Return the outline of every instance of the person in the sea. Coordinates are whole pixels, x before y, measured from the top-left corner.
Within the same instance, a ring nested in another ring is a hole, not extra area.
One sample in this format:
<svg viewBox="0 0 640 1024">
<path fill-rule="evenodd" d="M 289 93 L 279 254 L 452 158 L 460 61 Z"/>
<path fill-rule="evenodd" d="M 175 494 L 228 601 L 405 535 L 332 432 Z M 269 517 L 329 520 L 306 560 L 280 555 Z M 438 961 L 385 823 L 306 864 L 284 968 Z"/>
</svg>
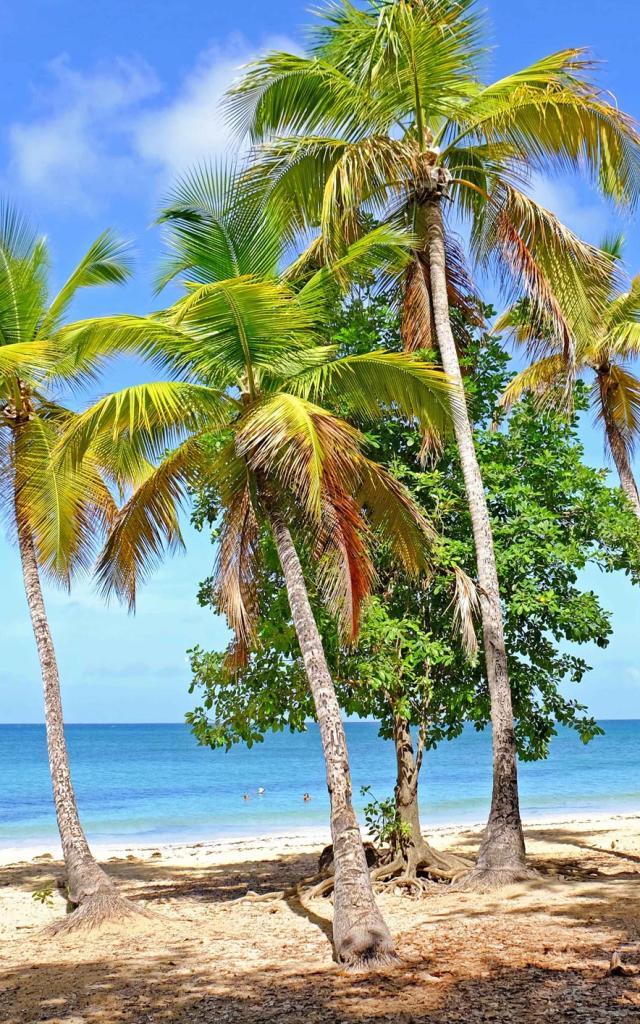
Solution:
<svg viewBox="0 0 640 1024">
<path fill-rule="evenodd" d="M 265 793 L 265 788 L 263 787 L 259 787 L 258 790 L 258 795 L 263 796 Z"/>
<path fill-rule="evenodd" d="M 305 802 L 307 802 L 311 800 L 310 794 L 307 792 L 305 792 L 303 796 L 304 803 Z"/>
<path fill-rule="evenodd" d="M 243 796 L 243 800 L 248 801 L 250 800 L 250 795 L 247 793 L 246 792 Z"/>
</svg>

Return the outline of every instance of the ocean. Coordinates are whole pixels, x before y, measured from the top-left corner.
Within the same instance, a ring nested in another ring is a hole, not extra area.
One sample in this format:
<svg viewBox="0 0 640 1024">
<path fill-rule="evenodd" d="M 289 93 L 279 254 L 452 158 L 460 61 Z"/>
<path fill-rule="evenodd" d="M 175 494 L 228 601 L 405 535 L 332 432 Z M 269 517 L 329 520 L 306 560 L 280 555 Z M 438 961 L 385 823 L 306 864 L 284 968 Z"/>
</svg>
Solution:
<svg viewBox="0 0 640 1024">
<path fill-rule="evenodd" d="M 249 750 L 239 745 L 227 753 L 197 746 L 186 725 L 68 725 L 67 732 L 73 778 L 83 824 L 91 841 L 98 843 L 144 843 L 202 841 L 274 834 L 288 834 L 327 828 L 328 803 L 319 735 L 315 724 L 304 734 L 275 734 Z M 520 765 L 522 811 L 525 820 L 563 815 L 640 812 L 640 720 L 602 722 L 606 734 L 584 746 L 570 730 L 562 729 L 553 741 L 548 760 Z M 47 766 L 44 725 L 1 725 L 0 730 L 0 847 L 55 843 L 57 835 Z M 486 817 L 490 798 L 491 776 L 490 734 L 467 729 L 461 737 L 426 755 L 422 776 L 421 801 L 424 824 L 482 823 Z M 392 794 L 394 775 L 393 745 L 378 738 L 376 723 L 350 722 L 346 727 L 353 775 L 355 800 L 360 813 L 364 801 L 359 787 L 368 784 L 377 798 Z M 303 802 L 303 793 L 308 792 L 312 800 Z"/>
</svg>

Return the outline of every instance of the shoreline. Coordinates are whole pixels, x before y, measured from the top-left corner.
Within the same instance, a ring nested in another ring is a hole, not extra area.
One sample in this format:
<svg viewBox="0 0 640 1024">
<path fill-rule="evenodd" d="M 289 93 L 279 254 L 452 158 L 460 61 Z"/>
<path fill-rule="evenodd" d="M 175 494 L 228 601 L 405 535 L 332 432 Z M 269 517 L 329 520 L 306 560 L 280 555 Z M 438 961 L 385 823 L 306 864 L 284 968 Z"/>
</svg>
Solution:
<svg viewBox="0 0 640 1024">
<path fill-rule="evenodd" d="M 129 857 L 145 859 L 160 855 L 163 861 L 170 863 L 184 863 L 185 858 L 206 858 L 210 864 L 247 859 L 248 855 L 259 854 L 267 860 L 295 852 L 310 852 L 331 842 L 328 825 L 322 828 L 310 827 L 274 833 L 181 840 L 159 840 L 155 842 L 140 837 L 122 841 L 120 837 L 90 842 L 91 847 L 98 860 L 104 861 L 125 859 Z M 637 823 L 640 834 L 640 810 L 615 813 L 602 811 L 585 814 L 574 811 L 566 811 L 523 820 L 524 831 L 535 838 L 535 832 L 549 826 L 569 826 L 585 831 L 595 826 L 611 827 L 613 823 Z M 54 862 L 62 859 L 60 841 L 35 843 L 28 841 L 10 846 L 0 846 L 0 867 L 33 861 Z M 434 839 L 455 837 L 465 833 L 479 833 L 484 827 L 485 821 L 440 824 L 423 828 L 425 834 Z"/>
</svg>

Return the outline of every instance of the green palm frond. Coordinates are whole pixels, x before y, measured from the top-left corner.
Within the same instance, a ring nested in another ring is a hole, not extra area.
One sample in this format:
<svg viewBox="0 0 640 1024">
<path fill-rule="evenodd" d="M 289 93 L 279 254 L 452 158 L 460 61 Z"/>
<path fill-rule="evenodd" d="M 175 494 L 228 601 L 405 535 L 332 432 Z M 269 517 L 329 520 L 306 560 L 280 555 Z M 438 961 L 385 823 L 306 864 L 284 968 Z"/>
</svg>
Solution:
<svg viewBox="0 0 640 1024">
<path fill-rule="evenodd" d="M 18 382 L 36 386 L 54 366 L 59 352 L 55 347 L 46 342 L 31 342 L 16 342 L 0 346 L 0 396 L 10 397 L 18 388 Z"/>
<path fill-rule="evenodd" d="M 132 386 L 106 396 L 89 409 L 76 417 L 66 432 L 57 453 L 61 460 L 76 465 L 80 463 L 85 453 L 103 435 L 116 442 L 123 434 L 143 458 L 153 461 L 161 456 L 164 451 L 182 440 L 187 433 L 204 429 L 222 429 L 228 424 L 230 413 L 236 406 L 224 393 L 205 386 L 178 381 L 162 381 Z"/>
<path fill-rule="evenodd" d="M 187 501 L 189 488 L 196 484 L 199 469 L 206 464 L 205 450 L 199 435 L 188 438 L 177 447 L 150 472 L 117 514 L 105 545 L 99 556 L 96 573 L 101 591 L 106 598 L 113 593 L 128 603 L 131 610 L 135 607 L 138 588 L 160 562 L 165 552 L 177 550 L 184 546 L 179 524 L 179 510 Z"/>
<path fill-rule="evenodd" d="M 567 374 L 567 365 L 563 354 L 555 354 L 540 359 L 524 370 L 518 373 L 510 382 L 501 399 L 501 404 L 509 410 L 524 394 L 528 393 L 536 396 L 540 402 L 544 402 L 554 395 L 558 398 L 566 393 L 565 383 Z"/>
<path fill-rule="evenodd" d="M 338 284 L 344 292 L 357 280 L 376 280 L 381 289 L 387 288 L 399 280 L 411 257 L 411 249 L 416 241 L 413 235 L 405 228 L 390 224 L 382 224 L 364 233 L 347 247 L 341 255 L 322 266 L 307 280 L 298 293 L 299 301 L 311 307 L 312 315 L 318 316 L 317 306 Z M 290 269 L 286 276 L 293 276 Z"/>
<path fill-rule="evenodd" d="M 421 361 L 414 355 L 374 351 L 327 362 L 288 381 L 286 389 L 311 401 L 334 407 L 339 404 L 359 420 L 374 422 L 394 412 L 406 420 L 417 423 L 422 430 L 446 435 L 451 425 L 450 399 L 453 386 L 441 369 Z"/>
<path fill-rule="evenodd" d="M 213 283 L 247 275 L 265 278 L 275 278 L 286 241 L 285 224 L 276 206 L 265 207 L 264 187 L 253 180 L 252 188 L 242 166 L 206 164 L 195 168 L 178 181 L 165 201 L 159 220 L 166 228 L 167 250 L 157 280 L 159 290 L 178 275 L 201 284 Z"/>
<path fill-rule="evenodd" d="M 108 529 L 116 514 L 116 504 L 90 456 L 76 471 L 61 470 L 54 457 L 59 431 L 44 419 L 35 416 L 15 431 L 14 478 L 16 508 L 20 519 L 27 524 L 34 540 L 40 567 L 55 580 L 68 586 L 74 573 L 90 571 L 100 536 Z"/>
<path fill-rule="evenodd" d="M 228 101 L 229 121 L 240 137 L 249 133 L 254 140 L 272 136 L 282 136 L 314 132 L 319 124 L 328 129 L 327 134 L 353 138 L 363 134 L 363 122 L 370 131 L 385 131 L 392 122 L 394 108 L 383 96 L 373 98 L 366 88 L 359 88 L 352 78 L 329 61 L 276 52 L 249 65 L 242 81 L 230 90 Z"/>
<path fill-rule="evenodd" d="M 89 287 L 101 286 L 109 284 L 121 284 L 127 281 L 131 275 L 131 256 L 130 245 L 117 237 L 113 232 L 107 230 L 100 235 L 90 247 L 78 265 L 50 304 L 38 331 L 42 337 L 46 337 L 59 326 L 78 290 Z"/>
</svg>

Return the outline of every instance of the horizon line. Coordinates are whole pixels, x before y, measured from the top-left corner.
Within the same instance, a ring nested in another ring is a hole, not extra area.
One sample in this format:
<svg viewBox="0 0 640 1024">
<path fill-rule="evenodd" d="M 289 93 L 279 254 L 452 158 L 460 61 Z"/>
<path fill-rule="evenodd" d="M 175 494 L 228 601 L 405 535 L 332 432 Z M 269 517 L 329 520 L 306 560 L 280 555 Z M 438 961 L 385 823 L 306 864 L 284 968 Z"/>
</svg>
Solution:
<svg viewBox="0 0 640 1024">
<path fill-rule="evenodd" d="M 179 720 L 175 721 L 132 721 L 122 722 L 104 721 L 82 722 L 74 721 L 70 722 L 65 721 L 64 726 L 163 726 L 188 725 L 188 723 Z M 0 722 L 0 727 L 46 726 L 44 721 L 32 721 L 30 722 Z M 381 719 L 369 718 L 343 718 L 342 721 L 347 724 L 377 724 Z M 596 717 L 596 722 L 615 722 L 619 721 L 632 722 L 640 722 L 640 716 L 632 717 L 620 717 L 602 718 Z M 307 719 L 304 724 L 317 725 L 317 721 L 313 719 Z M 277 732 L 283 732 L 290 731 L 285 728 Z M 474 723 L 468 722 L 464 725 L 473 725 Z M 490 722 L 485 723 L 489 726 Z M 265 730 L 269 732 L 273 730 Z"/>
</svg>

